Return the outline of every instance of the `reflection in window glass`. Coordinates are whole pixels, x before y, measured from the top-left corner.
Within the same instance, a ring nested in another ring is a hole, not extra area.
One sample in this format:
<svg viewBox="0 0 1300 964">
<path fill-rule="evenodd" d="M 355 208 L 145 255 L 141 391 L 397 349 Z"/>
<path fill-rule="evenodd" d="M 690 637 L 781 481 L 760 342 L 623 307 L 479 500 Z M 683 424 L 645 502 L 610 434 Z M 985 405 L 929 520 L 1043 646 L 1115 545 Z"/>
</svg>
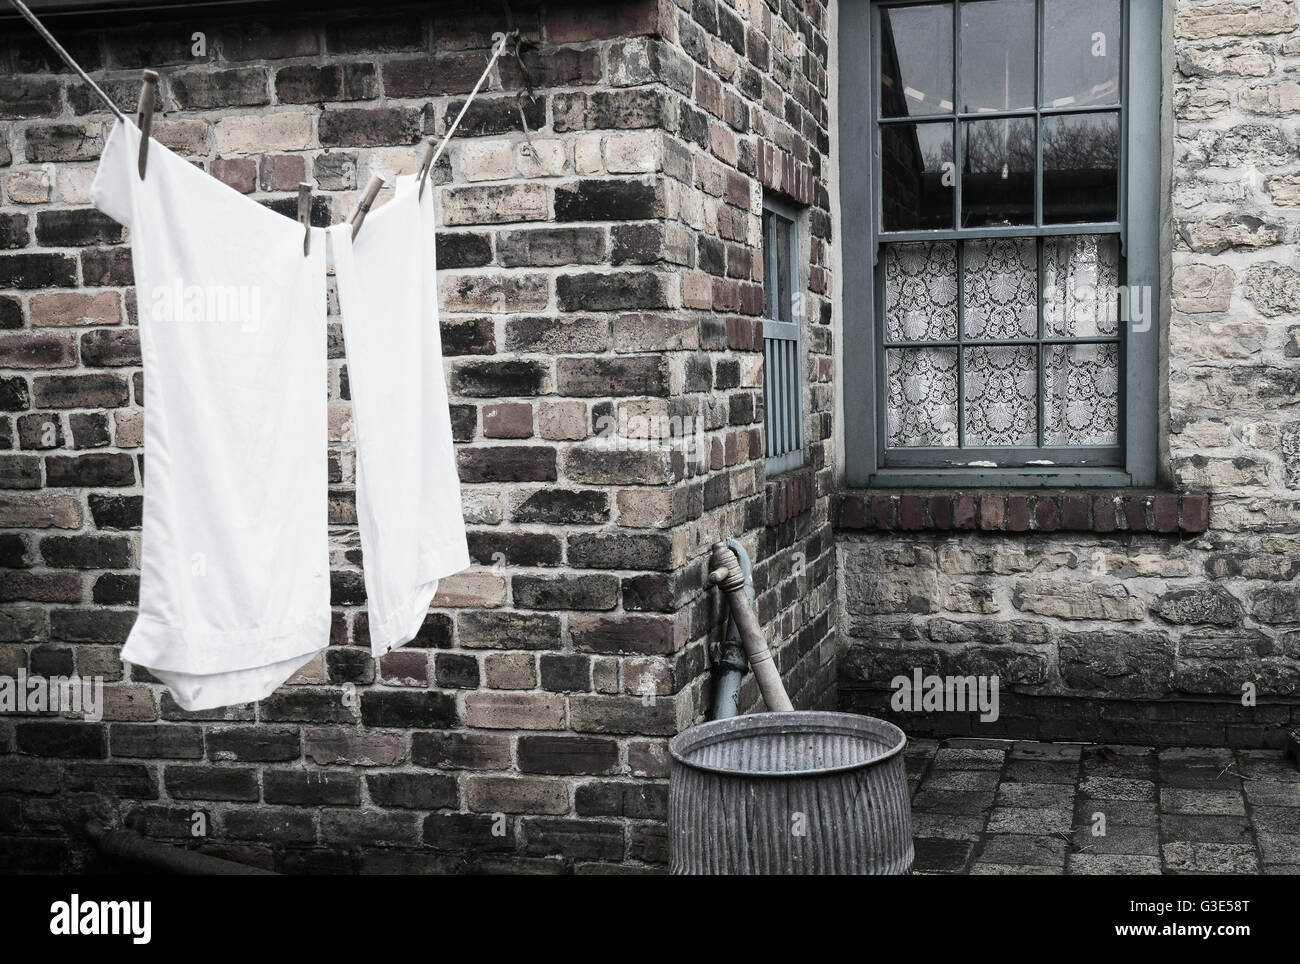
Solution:
<svg viewBox="0 0 1300 964">
<path fill-rule="evenodd" d="M 1043 107 L 1083 106 L 1118 103 L 1121 47 L 1121 13 L 1119 0 L 1044 0 Z"/>
<path fill-rule="evenodd" d="M 791 286 L 792 267 L 790 263 L 791 233 L 793 226 L 789 220 L 770 210 L 763 213 L 763 236 L 765 259 L 764 288 L 764 316 L 773 320 L 791 321 L 794 315 Z"/>
<path fill-rule="evenodd" d="M 920 124 L 909 123 L 881 125 L 883 225 L 885 231 L 943 228 L 953 228 L 954 181 L 952 127 L 950 122 Z"/>
<path fill-rule="evenodd" d="M 965 112 L 993 111 L 1033 107 L 1035 100 L 1036 0 L 983 0 L 961 4 L 961 40 L 962 44 L 961 101 Z"/>
<path fill-rule="evenodd" d="M 1118 219 L 1119 114 L 1115 113 L 1097 114 L 1067 114 L 1043 118 L 1043 217 L 1045 223 L 1108 222 Z"/>
<path fill-rule="evenodd" d="M 1034 220 L 1035 168 L 1034 120 L 1030 118 L 962 121 L 962 227 L 1029 224 Z"/>
<path fill-rule="evenodd" d="M 950 4 L 934 4 L 914 7 L 881 8 L 881 115 L 888 117 L 912 116 L 951 112 L 953 65 L 952 10 Z"/>
</svg>

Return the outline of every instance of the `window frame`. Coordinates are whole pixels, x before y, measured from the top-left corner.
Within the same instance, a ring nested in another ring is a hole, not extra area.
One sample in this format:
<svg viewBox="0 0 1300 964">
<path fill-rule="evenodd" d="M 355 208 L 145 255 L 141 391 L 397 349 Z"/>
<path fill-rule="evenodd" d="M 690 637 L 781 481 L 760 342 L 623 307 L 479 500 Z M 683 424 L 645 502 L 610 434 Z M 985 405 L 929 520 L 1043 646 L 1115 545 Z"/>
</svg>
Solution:
<svg viewBox="0 0 1300 964">
<path fill-rule="evenodd" d="M 1122 12 L 1124 31 L 1121 66 L 1121 133 L 1124 162 L 1119 174 L 1121 216 L 1119 225 L 1030 225 L 980 229 L 978 236 L 1054 237 L 1091 233 L 1118 233 L 1124 285 L 1149 292 L 1145 329 L 1128 322 L 1121 327 L 1121 404 L 1119 431 L 1120 466 L 1030 464 L 1013 449 L 999 450 L 1001 464 L 990 466 L 984 453 L 967 453 L 965 464 L 940 465 L 891 449 L 891 465 L 883 465 L 885 408 L 878 400 L 880 380 L 884 375 L 883 286 L 878 283 L 883 242 L 946 239 L 945 231 L 882 232 L 879 171 L 881 162 L 876 115 L 879 91 L 879 8 L 917 5 L 930 0 L 849 0 L 841 5 L 839 31 L 839 123 L 844 367 L 843 390 L 845 483 L 851 486 L 1152 486 L 1156 481 L 1160 296 L 1159 199 L 1161 169 L 1162 17 L 1161 0 L 1125 0 Z M 851 109 L 863 102 L 863 91 L 870 91 L 870 109 Z M 1036 38 L 1042 50 L 1042 17 L 1037 17 Z"/>
<path fill-rule="evenodd" d="M 778 298 L 781 284 L 775 280 L 777 252 L 768 249 L 765 224 L 759 223 L 763 239 L 764 292 L 762 320 L 764 345 L 764 385 L 763 390 L 765 467 L 768 478 L 800 468 L 805 464 L 806 437 L 804 428 L 806 369 L 804 358 L 804 320 L 803 274 L 799 243 L 801 223 L 798 209 L 793 205 L 764 191 L 761 222 L 769 213 L 789 223 L 787 257 L 791 298 L 791 320 L 787 322 L 767 315 L 767 286 L 770 281 L 777 284 Z M 770 355 L 767 349 L 769 339 L 794 343 L 794 371 L 795 415 L 793 427 L 794 444 L 787 452 L 767 456 L 767 449 L 774 434 L 772 420 L 780 411 L 769 397 L 769 391 L 775 384 L 769 367 Z"/>
</svg>

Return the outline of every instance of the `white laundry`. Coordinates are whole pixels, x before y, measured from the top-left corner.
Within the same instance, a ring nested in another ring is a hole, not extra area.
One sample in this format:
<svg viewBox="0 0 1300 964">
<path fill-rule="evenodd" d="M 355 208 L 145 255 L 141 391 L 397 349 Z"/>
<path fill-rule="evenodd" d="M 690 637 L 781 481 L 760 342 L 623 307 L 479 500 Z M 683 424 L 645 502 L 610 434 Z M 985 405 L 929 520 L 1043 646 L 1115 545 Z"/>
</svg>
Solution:
<svg viewBox="0 0 1300 964">
<path fill-rule="evenodd" d="M 119 120 L 108 138 L 90 196 L 96 208 L 130 228 L 144 372 L 146 458 L 139 613 L 122 653 L 123 660 L 148 668 L 188 711 L 262 699 L 329 643 L 330 613 L 327 526 L 325 234 L 314 228 L 310 255 L 303 256 L 303 226 L 243 196 L 151 140 L 145 181 L 136 172 L 140 130 Z"/>
<path fill-rule="evenodd" d="M 347 223 L 329 227 L 341 309 L 356 442 L 356 497 L 372 654 L 378 656 L 411 640 L 418 633 L 441 578 L 469 566 L 469 561 L 442 360 L 436 288 L 432 189 L 419 199 L 415 176 L 399 176 L 394 198 L 368 215 L 355 241 Z"/>
</svg>

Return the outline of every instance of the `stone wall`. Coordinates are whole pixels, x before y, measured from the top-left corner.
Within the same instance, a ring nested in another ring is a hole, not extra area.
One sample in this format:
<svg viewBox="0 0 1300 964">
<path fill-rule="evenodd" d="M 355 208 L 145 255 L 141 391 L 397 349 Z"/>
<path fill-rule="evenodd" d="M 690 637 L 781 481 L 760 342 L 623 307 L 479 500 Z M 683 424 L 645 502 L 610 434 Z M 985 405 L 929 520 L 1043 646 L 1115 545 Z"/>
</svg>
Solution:
<svg viewBox="0 0 1300 964">
<path fill-rule="evenodd" d="M 1172 275 L 1167 291 L 1166 343 L 1168 491 L 1209 494 L 1208 527 L 1195 500 L 1191 523 L 1165 495 L 1072 492 L 991 500 L 970 525 L 937 527 L 917 510 L 915 532 L 896 504 L 872 513 L 873 500 L 851 495 L 842 506 L 840 619 L 844 704 L 883 712 L 889 678 L 919 666 L 927 673 L 1000 674 L 1004 685 L 1001 721 L 979 725 L 966 713 L 907 718 L 911 731 L 1140 742 L 1277 745 L 1300 718 L 1300 330 L 1296 246 L 1300 239 L 1300 33 L 1295 2 L 1180 1 L 1166 4 L 1166 31 L 1172 38 L 1164 98 L 1174 120 L 1171 157 Z M 1091 502 L 1094 510 L 1068 521 L 1069 502 Z M 1242 706 L 1245 684 L 1251 684 L 1258 705 Z M 1012 506 L 1021 504 L 1022 524 L 1012 523 Z M 1096 509 L 1111 518 L 1098 527 Z"/>
<path fill-rule="evenodd" d="M 829 519 L 831 405 L 826 7 L 822 3 L 513 3 L 536 93 L 519 99 L 525 72 L 506 58 L 435 171 L 442 330 L 473 568 L 443 582 L 419 639 L 376 663 L 370 658 L 353 501 L 353 441 L 340 325 L 330 318 L 330 453 L 334 645 L 272 697 L 257 704 L 188 714 L 142 669 L 122 666 L 118 653 L 135 615 L 142 471 L 141 371 L 128 240 L 120 227 L 88 208 L 88 189 L 111 117 L 32 33 L 6 22 L 0 55 L 0 615 L 0 675 L 74 673 L 107 680 L 103 721 L 0 716 L 0 868 L 66 870 L 101 866 L 80 833 L 89 816 L 280 871 L 659 870 L 665 862 L 666 738 L 702 716 L 708 699 L 707 640 L 720 636 L 720 605 L 704 581 L 709 544 L 727 534 L 742 538 L 755 561 L 759 608 L 798 706 L 831 706 L 835 577 Z M 315 223 L 347 217 L 370 176 L 414 171 L 423 137 L 443 132 L 483 68 L 492 32 L 505 28 L 497 5 L 440 4 L 237 20 L 198 8 L 148 25 L 58 20 L 58 36 L 121 105 L 134 105 L 142 66 L 163 74 L 155 137 L 244 194 L 291 215 L 298 181 L 315 183 Z M 803 205 L 808 363 L 806 468 L 768 481 L 763 470 L 760 220 L 763 187 Z"/>
</svg>

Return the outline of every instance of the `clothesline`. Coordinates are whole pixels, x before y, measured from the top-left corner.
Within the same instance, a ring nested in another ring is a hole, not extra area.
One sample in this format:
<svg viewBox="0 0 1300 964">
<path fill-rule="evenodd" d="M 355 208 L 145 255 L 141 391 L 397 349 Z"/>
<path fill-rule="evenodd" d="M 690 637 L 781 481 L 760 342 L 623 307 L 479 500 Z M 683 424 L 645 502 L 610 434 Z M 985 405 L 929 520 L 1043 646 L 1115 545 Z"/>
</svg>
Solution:
<svg viewBox="0 0 1300 964">
<path fill-rule="evenodd" d="M 57 40 L 22 0 L 10 0 L 23 16 L 64 61 L 68 66 L 80 76 L 119 119 L 125 121 L 125 115 L 101 88 L 93 80 Z"/>
<path fill-rule="evenodd" d="M 418 190 L 421 195 L 430 172 L 441 156 L 472 103 L 491 73 L 507 44 L 513 39 L 517 58 L 527 86 L 531 89 L 527 71 L 519 54 L 519 30 L 515 28 L 507 1 L 505 7 L 509 32 L 493 34 L 493 45 L 485 68 L 435 149 L 431 138 L 418 174 Z M 61 58 L 96 94 L 120 121 L 126 122 L 126 116 L 107 94 L 103 91 L 34 14 L 23 0 L 10 1 Z M 379 187 L 372 182 L 353 216 L 354 232 L 358 229 Z M 521 105 L 520 113 L 526 137 L 529 134 Z"/>
</svg>

